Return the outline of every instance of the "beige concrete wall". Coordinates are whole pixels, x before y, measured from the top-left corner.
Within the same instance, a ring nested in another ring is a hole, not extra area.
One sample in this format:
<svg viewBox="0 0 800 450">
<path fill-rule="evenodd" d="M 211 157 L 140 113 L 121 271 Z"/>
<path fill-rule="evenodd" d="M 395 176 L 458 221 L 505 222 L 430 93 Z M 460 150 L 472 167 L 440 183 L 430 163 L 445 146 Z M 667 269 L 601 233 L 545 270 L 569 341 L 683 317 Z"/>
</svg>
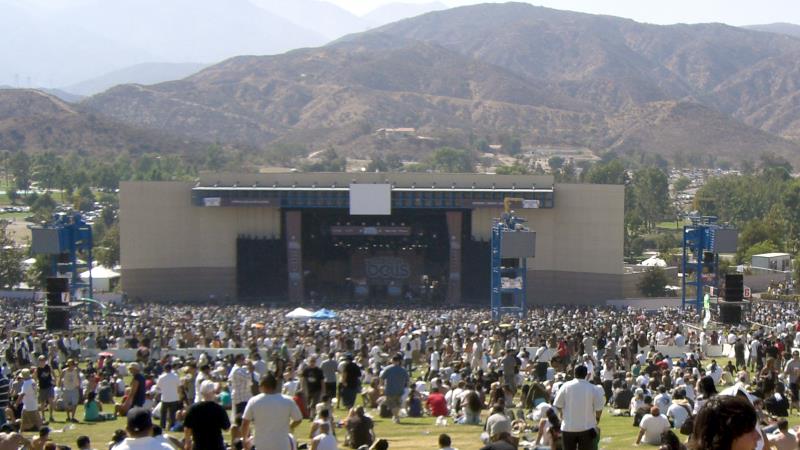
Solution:
<svg viewBox="0 0 800 450">
<path fill-rule="evenodd" d="M 527 219 L 529 228 L 537 232 L 536 257 L 528 260 L 529 269 L 536 270 L 612 274 L 621 274 L 623 270 L 624 190 L 623 186 L 575 184 L 559 184 L 555 190 L 555 209 L 516 209 L 517 214 Z M 472 210 L 472 239 L 489 241 L 492 221 L 502 213 L 502 208 L 483 208 Z"/>
<path fill-rule="evenodd" d="M 124 182 L 120 190 L 120 212 L 122 287 L 131 298 L 164 301 L 215 301 L 236 298 L 236 237 L 240 235 L 279 237 L 281 232 L 280 210 L 276 208 L 200 208 L 191 205 L 191 184 L 178 182 Z"/>
</svg>

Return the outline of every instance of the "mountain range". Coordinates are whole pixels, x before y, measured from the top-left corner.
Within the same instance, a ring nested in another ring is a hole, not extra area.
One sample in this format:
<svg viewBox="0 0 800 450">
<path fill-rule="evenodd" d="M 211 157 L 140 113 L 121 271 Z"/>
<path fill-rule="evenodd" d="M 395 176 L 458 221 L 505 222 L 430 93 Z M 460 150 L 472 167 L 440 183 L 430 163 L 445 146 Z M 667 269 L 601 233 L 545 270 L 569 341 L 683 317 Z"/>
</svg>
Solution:
<svg viewBox="0 0 800 450">
<path fill-rule="evenodd" d="M 138 78 L 123 81 L 145 83 L 169 80 L 175 66 L 187 63 L 209 65 L 235 56 L 277 54 L 301 47 L 318 46 L 347 34 L 364 31 L 386 23 L 444 7 L 440 4 L 414 5 L 393 4 L 382 7 L 365 17 L 359 17 L 331 3 L 317 0 L 63 0 L 61 9 L 45 1 L 0 0 L 0 27 L 4 40 L 0 50 L 0 84 L 22 87 L 40 86 L 65 90 L 77 84 L 86 89 L 96 78 L 123 70 L 128 76 L 135 75 L 143 63 L 151 66 Z M 101 92 L 84 90 L 72 94 L 86 95 Z M 161 66 L 163 73 L 154 71 Z"/>
<path fill-rule="evenodd" d="M 232 57 L 183 79 L 152 85 L 124 84 L 87 98 L 73 109 L 127 127 L 187 141 L 216 142 L 258 150 L 277 142 L 299 143 L 313 150 L 331 146 L 353 156 L 368 156 L 376 152 L 395 152 L 417 158 L 429 149 L 428 143 L 466 145 L 478 137 L 497 142 L 503 136 L 517 136 L 525 146 L 577 146 L 629 154 L 713 156 L 733 163 L 769 151 L 800 163 L 800 57 L 800 39 L 784 34 L 713 24 L 658 26 L 615 17 L 566 12 L 519 3 L 477 5 L 433 12 L 344 37 L 322 47 L 297 49 L 278 55 Z M 400 127 L 414 128 L 417 136 L 389 139 L 375 130 Z"/>
</svg>

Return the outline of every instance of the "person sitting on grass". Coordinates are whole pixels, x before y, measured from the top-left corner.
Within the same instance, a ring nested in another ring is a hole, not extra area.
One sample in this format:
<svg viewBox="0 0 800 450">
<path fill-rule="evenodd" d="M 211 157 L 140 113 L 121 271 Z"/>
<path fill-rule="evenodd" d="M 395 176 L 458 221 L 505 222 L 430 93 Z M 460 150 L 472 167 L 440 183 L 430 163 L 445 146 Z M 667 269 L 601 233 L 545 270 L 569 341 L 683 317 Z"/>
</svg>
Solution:
<svg viewBox="0 0 800 450">
<path fill-rule="evenodd" d="M 50 441 L 49 434 L 50 436 L 50 428 L 45 426 L 40 429 L 37 437 L 31 441 L 31 450 L 43 450 L 45 445 Z"/>
<path fill-rule="evenodd" d="M 457 449 L 452 447 L 452 442 L 450 436 L 446 434 L 440 434 L 438 439 L 439 449 L 440 450 L 459 450 Z"/>
<path fill-rule="evenodd" d="M 84 406 L 84 416 L 83 420 L 86 422 L 99 422 L 116 419 L 116 415 L 112 414 L 106 414 L 102 413 L 102 404 L 96 400 L 97 393 L 93 392 L 89 392 Z"/>
<path fill-rule="evenodd" d="M 345 442 L 351 448 L 356 449 L 364 445 L 370 446 L 374 441 L 374 424 L 371 418 L 365 415 L 363 407 L 357 407 L 351 409 L 348 417 L 345 423 L 347 434 Z"/>
<path fill-rule="evenodd" d="M 76 441 L 77 449 L 80 450 L 93 450 L 91 446 L 91 442 L 89 437 L 85 435 L 83 435 L 78 437 Z"/>
</svg>

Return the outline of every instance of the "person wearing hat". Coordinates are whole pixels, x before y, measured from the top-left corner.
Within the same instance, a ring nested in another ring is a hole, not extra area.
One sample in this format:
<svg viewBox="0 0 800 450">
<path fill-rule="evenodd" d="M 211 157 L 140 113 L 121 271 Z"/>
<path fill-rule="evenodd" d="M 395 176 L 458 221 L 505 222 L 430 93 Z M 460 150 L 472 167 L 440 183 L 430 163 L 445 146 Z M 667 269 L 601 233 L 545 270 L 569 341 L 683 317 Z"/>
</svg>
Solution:
<svg viewBox="0 0 800 450">
<path fill-rule="evenodd" d="M 20 393 L 17 402 L 22 404 L 22 413 L 20 431 L 38 431 L 43 425 L 41 416 L 39 412 L 39 406 L 37 400 L 36 386 L 33 380 L 29 369 L 22 369 L 20 375 L 23 380 Z"/>
<path fill-rule="evenodd" d="M 218 387 L 213 381 L 205 380 L 201 385 L 199 391 L 202 401 L 195 403 L 189 408 L 184 421 L 184 449 L 189 450 L 195 449 L 220 450 L 225 450 L 225 443 L 221 432 L 229 429 L 231 425 L 228 415 L 224 408 L 215 401 Z"/>
<path fill-rule="evenodd" d="M 140 407 L 144 405 L 146 398 L 146 393 L 145 378 L 141 373 L 141 369 L 139 363 L 133 362 L 128 365 L 128 369 L 132 376 L 132 379 L 130 387 L 130 393 L 122 407 L 123 412 L 127 411 L 134 407 Z"/>
<path fill-rule="evenodd" d="M 153 438 L 153 426 L 151 414 L 148 410 L 140 407 L 132 407 L 127 414 L 127 424 L 126 429 L 128 437 L 112 448 L 115 450 L 175 450 L 164 440 Z"/>
</svg>

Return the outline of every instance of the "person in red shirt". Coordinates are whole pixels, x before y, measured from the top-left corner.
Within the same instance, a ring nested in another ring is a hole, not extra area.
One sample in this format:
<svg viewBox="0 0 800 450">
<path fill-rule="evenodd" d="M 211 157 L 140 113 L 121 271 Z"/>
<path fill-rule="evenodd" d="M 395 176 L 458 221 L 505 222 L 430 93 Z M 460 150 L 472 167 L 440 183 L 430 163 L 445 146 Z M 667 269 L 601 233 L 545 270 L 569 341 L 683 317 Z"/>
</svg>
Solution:
<svg viewBox="0 0 800 450">
<path fill-rule="evenodd" d="M 426 407 L 431 416 L 434 417 L 446 416 L 448 414 L 447 403 L 444 395 L 440 393 L 438 387 L 433 387 L 427 399 L 426 403 Z"/>
</svg>

